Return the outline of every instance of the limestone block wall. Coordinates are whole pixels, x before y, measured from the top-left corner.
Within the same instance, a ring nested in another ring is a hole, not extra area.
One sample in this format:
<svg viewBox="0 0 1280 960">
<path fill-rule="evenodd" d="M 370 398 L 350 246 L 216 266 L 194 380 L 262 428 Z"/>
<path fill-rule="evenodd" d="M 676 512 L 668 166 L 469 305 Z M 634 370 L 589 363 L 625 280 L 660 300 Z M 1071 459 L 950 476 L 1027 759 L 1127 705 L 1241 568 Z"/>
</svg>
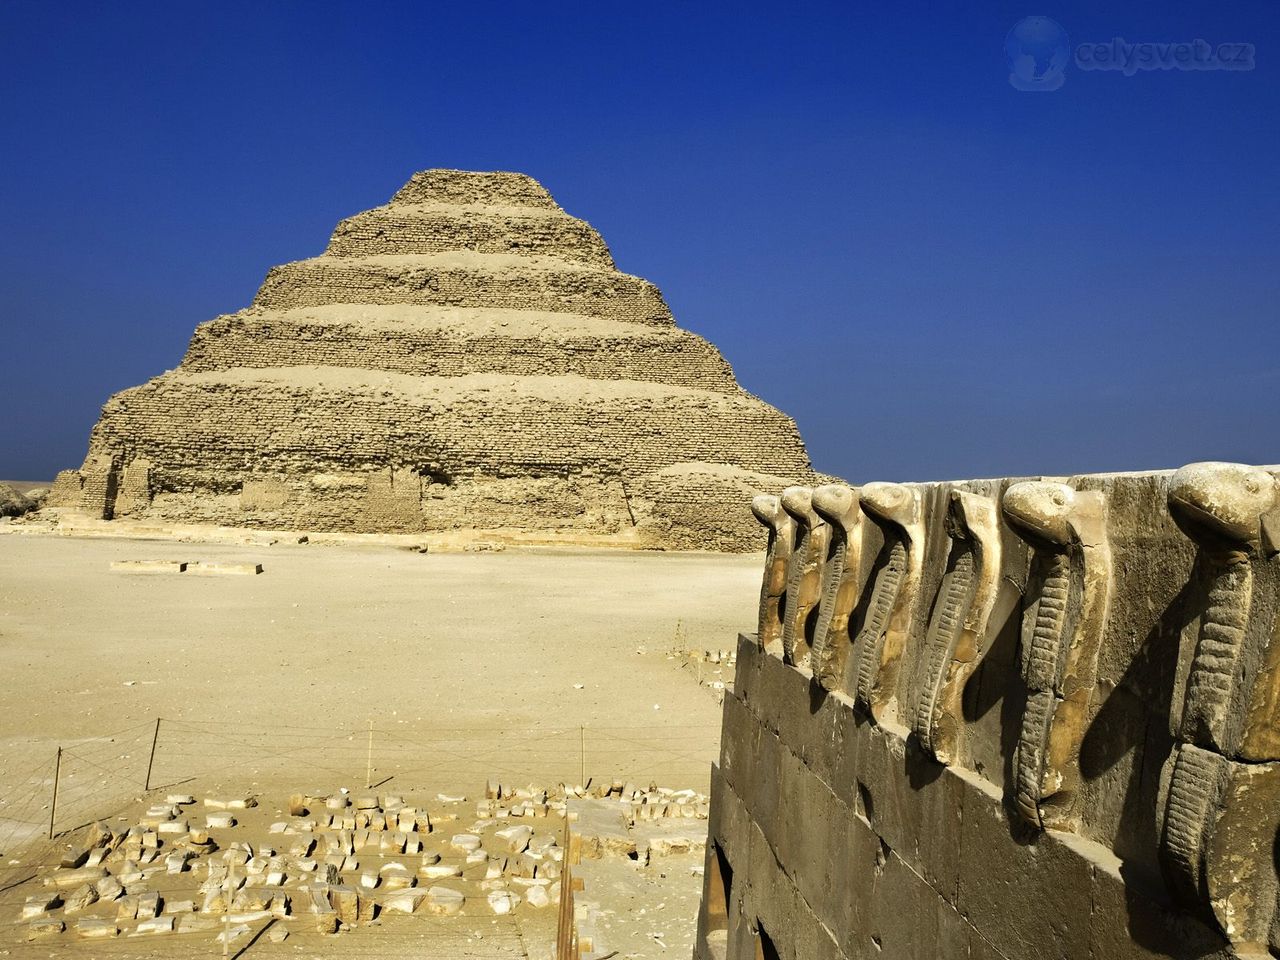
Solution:
<svg viewBox="0 0 1280 960">
<path fill-rule="evenodd" d="M 714 345 L 686 330 L 607 322 L 595 317 L 508 310 L 410 309 L 361 305 L 289 310 L 253 309 L 217 318 L 197 327 L 182 367 L 195 372 L 243 367 L 334 366 L 377 369 L 420 376 L 460 376 L 472 373 L 550 376 L 569 375 L 605 380 L 635 380 L 671 384 L 726 393 L 740 393 L 731 369 Z"/>
<path fill-rule="evenodd" d="M 630 527 L 624 483 L 689 460 L 717 463 L 749 480 L 723 492 L 724 511 L 686 512 L 685 523 L 696 521 L 710 533 L 704 548 L 722 549 L 725 539 L 715 519 L 722 513 L 737 517 L 731 525 L 743 539 L 752 521 L 741 500 L 754 476 L 794 477 L 809 470 L 798 442 L 778 450 L 771 441 L 795 430 L 789 419 L 749 397 L 663 386 L 477 375 L 432 381 L 429 390 L 417 378 L 330 368 L 281 368 L 228 377 L 225 373 L 166 375 L 112 399 L 91 438 L 91 449 L 117 451 L 123 471 L 139 459 L 146 460 L 155 519 L 323 529 L 377 530 L 365 497 L 368 479 L 393 469 L 415 473 L 427 489 L 416 510 L 387 528 L 399 531 L 481 527 L 536 528 L 545 522 L 590 529 L 601 510 L 591 508 L 606 477 L 618 492 L 601 533 Z M 256 494 L 244 495 L 244 484 L 274 477 L 289 493 L 270 509 L 260 509 Z"/>
<path fill-rule="evenodd" d="M 602 238 L 588 224 L 565 213 L 536 181 L 519 174 L 431 170 L 417 174 L 387 204 L 341 221 L 322 255 L 271 269 L 250 308 L 199 325 L 180 367 L 110 398 L 94 428 L 83 468 L 60 475 L 48 506 L 98 517 L 365 532 L 476 529 L 601 534 L 652 547 L 745 549 L 756 539 L 743 494 L 816 480 L 794 421 L 743 390 L 714 344 L 677 327 L 659 289 L 650 282 L 618 271 Z"/>
<path fill-rule="evenodd" d="M 797 467 L 793 464 L 784 464 L 786 473 L 780 475 L 740 469 L 718 463 L 689 462 L 672 464 L 627 482 L 628 506 L 633 522 L 645 540 L 675 549 L 733 551 L 758 539 L 758 526 L 747 505 L 756 490 L 782 490 L 789 483 L 786 479 Z M 740 507 L 716 509 L 715 505 L 730 504 L 736 501 Z"/>
<path fill-rule="evenodd" d="M 492 173 L 443 169 L 431 169 L 416 173 L 393 197 L 392 204 L 440 204 L 553 211 L 561 210 L 548 191 L 536 180 L 528 175 L 510 172 Z"/>
<path fill-rule="evenodd" d="M 614 271 L 594 269 L 553 258 L 486 256 L 458 253 L 411 256 L 324 257 L 272 267 L 255 298 L 254 305 L 271 308 L 307 307 L 338 303 L 389 304 L 573 311 L 614 320 L 667 326 L 674 322 L 659 289 L 647 281 Z"/>
<path fill-rule="evenodd" d="M 703 460 L 784 476 L 805 470 L 806 463 L 792 450 L 777 450 L 767 441 L 790 428 L 787 420 L 767 405 L 741 397 L 655 385 L 618 387 L 587 380 L 569 384 L 481 375 L 439 381 L 426 391 L 403 375 L 285 367 L 231 380 L 220 374 L 161 377 L 116 396 L 93 437 L 93 445 L 120 451 L 125 462 L 143 456 L 154 462 L 153 474 L 217 467 L 234 471 L 290 472 L 295 468 L 326 470 L 375 465 L 388 460 L 447 479 L 474 474 L 566 474 L 581 465 L 608 465 L 624 475 L 639 475 L 682 461 Z M 166 428 L 175 417 L 188 427 L 180 433 Z M 383 403 L 383 393 L 396 397 L 396 404 Z"/>
<path fill-rule="evenodd" d="M 1171 473 L 790 489 L 779 498 L 759 497 L 754 510 L 770 531 L 757 634 L 740 638 L 735 687 L 725 700 L 722 756 L 713 780 L 711 837 L 697 953 L 700 958 L 1110 958 L 1280 956 L 1280 473 L 1274 468 L 1199 463 Z"/>
<path fill-rule="evenodd" d="M 492 254 L 546 254 L 608 270 L 614 269 L 614 262 L 602 238 L 590 225 L 557 211 L 512 210 L 501 214 L 488 207 L 469 208 L 444 205 L 414 205 L 398 204 L 376 208 L 339 222 L 325 254 L 341 257 L 437 253 L 454 250 L 472 250 Z"/>
</svg>

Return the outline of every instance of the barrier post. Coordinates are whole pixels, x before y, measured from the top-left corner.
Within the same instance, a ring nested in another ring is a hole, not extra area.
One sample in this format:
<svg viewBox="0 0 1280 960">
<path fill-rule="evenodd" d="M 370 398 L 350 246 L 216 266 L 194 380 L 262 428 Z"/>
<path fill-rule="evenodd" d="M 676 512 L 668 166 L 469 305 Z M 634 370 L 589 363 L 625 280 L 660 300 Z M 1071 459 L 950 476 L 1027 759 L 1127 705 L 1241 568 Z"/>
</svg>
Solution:
<svg viewBox="0 0 1280 960">
<path fill-rule="evenodd" d="M 48 837 L 51 841 L 54 837 L 54 831 L 60 774 L 60 770 L 62 751 L 60 745 L 57 749 L 55 764 L 55 775 L 53 783 L 53 789 L 50 810 L 50 816 Z"/>
<path fill-rule="evenodd" d="M 153 734 L 153 741 L 150 750 L 145 780 L 145 790 L 149 791 L 151 788 L 151 779 L 158 741 L 158 737 L 160 730 L 161 718 L 157 716 Z"/>
</svg>

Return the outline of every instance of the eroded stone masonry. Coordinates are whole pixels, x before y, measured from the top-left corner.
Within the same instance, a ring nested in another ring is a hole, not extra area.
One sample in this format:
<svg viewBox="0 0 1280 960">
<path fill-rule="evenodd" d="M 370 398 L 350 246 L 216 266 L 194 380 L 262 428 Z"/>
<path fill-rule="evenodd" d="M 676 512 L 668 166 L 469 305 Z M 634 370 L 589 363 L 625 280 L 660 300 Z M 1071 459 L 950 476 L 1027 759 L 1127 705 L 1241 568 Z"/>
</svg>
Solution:
<svg viewBox="0 0 1280 960">
<path fill-rule="evenodd" d="M 387 204 L 340 222 L 322 256 L 272 268 L 250 308 L 199 325 L 180 367 L 110 398 L 93 430 L 83 467 L 59 475 L 48 505 L 100 517 L 317 530 L 408 532 L 469 528 L 614 533 L 645 544 L 735 549 L 754 545 L 757 528 L 744 504 L 753 493 L 816 480 L 794 421 L 742 389 L 715 345 L 677 326 L 658 288 L 617 270 L 605 242 L 590 225 L 565 213 L 539 183 L 521 174 L 431 170 L 417 174 Z"/>
<path fill-rule="evenodd" d="M 1280 948 L 1280 471 L 1237 464 L 1198 462 L 1175 472 L 919 484 L 799 487 L 755 499 L 754 511 L 769 533 L 757 635 L 740 637 L 735 687 L 725 699 L 722 756 L 713 778 L 710 836 L 697 954 L 702 959 L 1004 958 L 1008 960 L 1275 957 Z"/>
</svg>

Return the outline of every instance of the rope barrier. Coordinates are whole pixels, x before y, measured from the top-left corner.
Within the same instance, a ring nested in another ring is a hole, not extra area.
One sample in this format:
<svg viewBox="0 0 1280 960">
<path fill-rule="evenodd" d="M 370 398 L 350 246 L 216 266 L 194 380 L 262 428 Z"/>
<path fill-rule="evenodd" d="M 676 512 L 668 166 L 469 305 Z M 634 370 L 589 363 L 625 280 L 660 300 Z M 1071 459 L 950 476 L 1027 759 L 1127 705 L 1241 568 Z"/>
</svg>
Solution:
<svg viewBox="0 0 1280 960">
<path fill-rule="evenodd" d="M 271 767 L 274 774 L 295 776 L 315 773 L 347 783 L 364 783 L 371 768 L 375 779 L 433 783 L 444 787 L 465 777 L 495 777 L 555 783 L 581 782 L 591 772 L 598 780 L 615 775 L 634 781 L 686 771 L 703 780 L 718 754 L 718 724 L 604 725 L 499 727 L 477 726 L 432 727 L 425 735 L 392 728 L 285 724 L 268 728 L 249 728 L 233 721 L 166 719 L 142 721 L 103 736 L 74 739 L 63 745 L 57 787 L 60 792 L 53 826 L 86 818 L 90 821 L 111 815 L 148 787 L 142 772 L 152 767 L 150 781 L 156 791 L 191 779 L 217 776 L 234 769 Z M 38 763 L 21 776 L 0 778 L 14 785 L 0 804 L 0 851 L 47 823 L 38 813 L 49 806 L 51 759 Z"/>
</svg>

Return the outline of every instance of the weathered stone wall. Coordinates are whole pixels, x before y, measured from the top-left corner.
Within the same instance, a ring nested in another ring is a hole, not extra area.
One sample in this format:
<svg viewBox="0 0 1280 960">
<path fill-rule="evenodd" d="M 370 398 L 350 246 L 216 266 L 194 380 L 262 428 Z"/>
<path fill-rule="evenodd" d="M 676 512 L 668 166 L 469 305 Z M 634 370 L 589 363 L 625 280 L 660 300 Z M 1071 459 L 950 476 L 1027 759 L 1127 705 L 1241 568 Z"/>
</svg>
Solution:
<svg viewBox="0 0 1280 960">
<path fill-rule="evenodd" d="M 342 257 L 438 253 L 455 250 L 472 250 L 488 254 L 544 254 L 608 270 L 614 269 L 613 260 L 602 238 L 590 225 L 557 211 L 539 212 L 527 210 L 502 213 L 488 207 L 453 207 L 438 205 L 387 205 L 357 215 L 338 223 L 325 254 Z"/>
<path fill-rule="evenodd" d="M 392 204 L 441 204 L 498 208 L 512 207 L 531 210 L 562 211 L 547 190 L 537 181 L 528 175 L 509 172 L 493 173 L 439 169 L 431 169 L 416 173 L 392 198 Z"/>
<path fill-rule="evenodd" d="M 574 376 L 605 380 L 638 380 L 737 394 L 741 392 L 727 363 L 711 343 L 677 327 L 661 328 L 533 311 L 440 309 L 366 306 L 354 317 L 349 307 L 326 307 L 292 310 L 247 310 L 199 325 L 183 362 L 183 370 L 196 372 L 244 367 L 333 366 L 383 370 L 423 377 L 456 377 L 477 372 L 520 376 Z"/>
<path fill-rule="evenodd" d="M 796 476 L 808 468 L 793 446 L 777 450 L 770 441 L 795 429 L 791 422 L 770 407 L 746 397 L 656 385 L 616 385 L 607 381 L 570 382 L 564 390 L 530 391 L 528 380 L 481 375 L 433 380 L 336 368 L 282 368 L 214 374 L 167 375 L 113 397 L 94 432 L 91 448 L 116 451 L 126 473 L 139 458 L 148 462 L 155 518 L 319 529 L 342 523 L 346 508 L 352 529 L 373 530 L 362 490 L 392 462 L 428 488 L 395 530 L 427 530 L 464 526 L 534 528 L 545 521 L 590 528 L 589 491 L 604 477 L 620 482 L 691 460 L 725 464 L 745 473 Z M 262 509 L 256 495 L 244 497 L 244 483 L 272 479 L 288 492 L 272 510 Z M 744 538 L 751 522 L 738 484 L 732 491 L 739 504 L 735 527 Z M 506 509 L 485 501 L 501 494 L 511 497 Z M 611 513 L 626 518 L 625 497 Z"/>
<path fill-rule="evenodd" d="M 626 483 L 626 490 L 631 519 L 645 540 L 675 549 L 731 551 L 758 540 L 758 526 L 747 505 L 755 491 L 781 489 L 787 485 L 785 476 L 794 475 L 795 465 L 764 465 L 766 470 L 786 469 L 783 475 L 737 469 L 720 463 L 692 462 L 674 464 L 643 475 Z M 736 497 L 741 509 L 708 509 L 708 505 L 732 503 Z"/>
<path fill-rule="evenodd" d="M 1277 862 L 1280 829 L 1280 486 L 1276 470 L 1199 464 L 1178 472 L 1067 478 L 797 490 L 755 508 L 773 530 L 758 635 L 740 639 L 735 689 L 725 702 L 722 758 L 713 781 L 711 839 L 698 956 L 706 958 L 1079 958 L 1280 956 Z"/>
<path fill-rule="evenodd" d="M 524 175 L 428 171 L 417 175 L 386 205 L 341 221 L 324 255 L 271 269 L 252 307 L 198 326 L 181 367 L 111 398 L 93 432 L 85 466 L 59 477 L 49 505 L 108 517 L 375 532 L 473 528 L 604 533 L 651 546 L 743 549 L 755 539 L 742 494 L 815 478 L 794 421 L 742 390 L 714 345 L 678 327 L 655 285 L 617 271 L 602 239 L 589 225 L 564 213 L 539 184 Z"/>
<path fill-rule="evenodd" d="M 363 304 L 407 304 L 554 311 L 558 309 L 620 321 L 664 325 L 675 323 L 659 290 L 648 281 L 613 271 L 588 268 L 554 258 L 455 253 L 412 256 L 324 257 L 272 267 L 255 298 L 254 305 L 269 308 L 307 307 L 338 303 Z"/>
</svg>

